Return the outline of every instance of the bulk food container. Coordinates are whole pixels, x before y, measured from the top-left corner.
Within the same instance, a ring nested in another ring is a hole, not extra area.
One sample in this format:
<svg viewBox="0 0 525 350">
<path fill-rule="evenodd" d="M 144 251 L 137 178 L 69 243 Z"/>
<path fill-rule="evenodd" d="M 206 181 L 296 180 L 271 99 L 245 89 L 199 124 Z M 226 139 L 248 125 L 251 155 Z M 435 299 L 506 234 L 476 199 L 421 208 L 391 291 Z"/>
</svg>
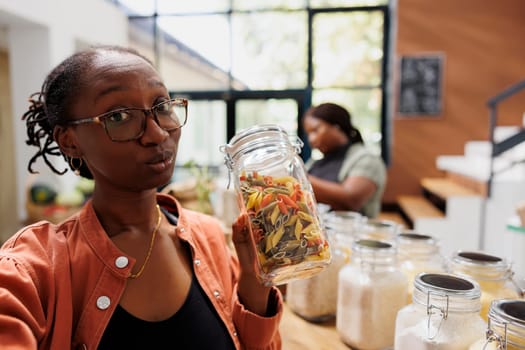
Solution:
<svg viewBox="0 0 525 350">
<path fill-rule="evenodd" d="M 336 318 L 336 329 L 343 342 L 353 348 L 374 350 L 390 348 L 394 343 L 395 320 L 398 311 L 406 305 L 407 295 L 407 278 L 398 267 L 396 262 L 397 252 L 395 246 L 390 243 L 376 240 L 360 239 L 353 242 L 351 262 L 342 268 L 339 275 L 338 300 Z"/>
<path fill-rule="evenodd" d="M 484 333 L 485 323 L 479 314 L 481 305 L 480 300 L 481 292 L 478 284 L 473 280 L 449 274 L 421 273 L 414 279 L 413 302 L 400 310 L 397 315 L 395 329 L 395 349 L 405 350 L 465 350 Z"/>
<path fill-rule="evenodd" d="M 519 300 L 502 299 L 500 300 L 494 300 L 491 304 L 488 315 L 488 319 L 487 330 L 483 338 L 472 345 L 468 350 L 520 350 L 525 349 L 525 301 Z"/>
<path fill-rule="evenodd" d="M 221 150 L 225 155 L 225 162 L 229 170 L 239 201 L 240 210 L 248 213 L 250 220 L 250 232 L 254 238 L 258 259 L 258 278 L 267 286 L 284 284 L 295 279 L 309 278 L 325 269 L 331 261 L 331 252 L 322 221 L 318 213 L 316 200 L 302 160 L 299 155 L 303 144 L 299 138 L 289 136 L 283 128 L 277 125 L 266 124 L 251 127 L 240 131 L 225 145 L 221 146 Z"/>
<path fill-rule="evenodd" d="M 521 298 L 522 294 L 521 290 L 513 279 L 514 274 L 511 267 L 511 263 L 504 258 L 475 251 L 455 251 L 449 263 L 449 272 L 460 275 L 472 277 L 480 285 L 481 291 L 481 309 L 480 313 L 483 319 L 487 320 L 488 311 L 493 300 L 510 298 L 509 299 Z"/>
</svg>

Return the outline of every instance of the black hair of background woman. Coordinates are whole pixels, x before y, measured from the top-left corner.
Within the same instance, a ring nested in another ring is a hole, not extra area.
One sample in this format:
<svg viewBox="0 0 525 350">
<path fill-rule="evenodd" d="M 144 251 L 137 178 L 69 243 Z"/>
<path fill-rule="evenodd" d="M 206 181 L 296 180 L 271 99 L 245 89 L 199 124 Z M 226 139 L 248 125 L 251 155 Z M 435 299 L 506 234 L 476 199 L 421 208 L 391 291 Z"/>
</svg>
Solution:
<svg viewBox="0 0 525 350">
<path fill-rule="evenodd" d="M 359 130 L 354 127 L 351 121 L 351 114 L 343 107 L 334 103 L 323 103 L 316 106 L 310 107 L 305 113 L 305 115 L 311 115 L 316 118 L 320 119 L 332 125 L 338 126 L 348 137 L 352 143 L 364 143 L 363 139 Z"/>
</svg>

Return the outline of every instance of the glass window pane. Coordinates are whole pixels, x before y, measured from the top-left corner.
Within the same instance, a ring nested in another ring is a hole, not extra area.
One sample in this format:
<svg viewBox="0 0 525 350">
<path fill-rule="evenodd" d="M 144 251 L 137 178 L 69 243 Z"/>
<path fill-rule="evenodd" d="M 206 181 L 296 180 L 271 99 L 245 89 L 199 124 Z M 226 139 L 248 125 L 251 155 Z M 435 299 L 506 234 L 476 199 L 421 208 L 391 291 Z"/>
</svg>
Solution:
<svg viewBox="0 0 525 350">
<path fill-rule="evenodd" d="M 226 138 L 227 134 L 226 127 L 226 102 L 217 100 L 209 101 L 196 101 L 190 100 L 188 106 L 188 119 L 187 124 L 183 127 L 178 150 L 176 163 L 179 167 L 191 160 L 199 165 L 216 166 L 221 166 L 224 162 L 224 155 L 219 151 L 219 147 L 227 142 Z"/>
<path fill-rule="evenodd" d="M 378 154 L 380 154 L 381 148 L 381 105 L 382 95 L 380 87 L 373 89 L 360 90 L 338 89 L 332 89 L 314 90 L 312 96 L 312 104 L 315 105 L 325 102 L 330 102 L 339 104 L 347 109 L 350 113 L 352 118 L 352 122 L 360 132 L 366 144 L 372 148 Z"/>
<path fill-rule="evenodd" d="M 340 7 L 361 6 L 365 6 L 384 5 L 388 4 L 389 0 L 310 0 L 311 8 L 327 8 Z"/>
<path fill-rule="evenodd" d="M 301 9 L 306 7 L 306 0 L 233 0 L 233 10 L 243 10 L 241 11 L 249 10 L 272 9 Z"/>
<path fill-rule="evenodd" d="M 277 124 L 281 126 L 291 135 L 297 135 L 298 106 L 296 101 L 292 99 L 268 99 L 266 100 L 241 100 L 236 103 L 235 107 L 236 121 L 235 119 L 236 131 L 260 124 Z"/>
<path fill-rule="evenodd" d="M 164 14 L 175 14 L 190 13 L 194 14 L 201 13 L 224 12 L 229 10 L 229 6 L 230 0 L 209 0 L 187 1 L 160 0 L 156 0 L 157 2 L 158 13 L 161 15 Z M 138 1 L 149 2 L 144 0 L 135 0 Z"/>
<path fill-rule="evenodd" d="M 130 19 L 128 28 L 129 42 L 130 46 L 135 49 L 148 58 L 151 62 L 155 62 L 154 43 L 154 29 L 155 23 L 153 18 L 149 17 L 150 18 L 142 18 Z"/>
<path fill-rule="evenodd" d="M 315 15 L 313 23 L 313 70 L 314 74 L 313 83 L 314 88 L 360 86 L 378 86 L 381 82 L 381 74 L 383 54 L 383 12 L 362 12 L 353 12 L 322 13 Z"/>
<path fill-rule="evenodd" d="M 121 9 L 128 15 L 139 15 L 143 16 L 152 15 L 155 13 L 155 1 L 133 0 L 119 0 L 116 1 Z"/>
<path fill-rule="evenodd" d="M 158 22 L 161 39 L 159 68 L 170 90 L 180 91 L 223 90 L 227 89 L 229 85 L 229 75 L 228 71 L 230 62 L 230 47 L 229 25 L 226 15 L 205 15 L 207 16 L 159 17 Z"/>
<path fill-rule="evenodd" d="M 243 83 L 244 87 L 234 87 L 238 89 L 280 90 L 305 87 L 307 82 L 307 16 L 304 11 L 287 13 L 277 12 L 270 12 L 246 14 L 233 14 L 232 19 L 233 51 L 232 73 L 233 77 Z"/>
</svg>

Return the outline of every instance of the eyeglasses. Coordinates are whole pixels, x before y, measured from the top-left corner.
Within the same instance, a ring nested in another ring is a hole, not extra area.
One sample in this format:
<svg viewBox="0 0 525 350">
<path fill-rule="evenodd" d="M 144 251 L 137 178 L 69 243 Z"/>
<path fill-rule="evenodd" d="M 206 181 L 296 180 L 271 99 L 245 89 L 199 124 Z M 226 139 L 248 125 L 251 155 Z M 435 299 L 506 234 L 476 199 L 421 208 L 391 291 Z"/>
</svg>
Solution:
<svg viewBox="0 0 525 350">
<path fill-rule="evenodd" d="M 77 125 L 91 123 L 97 123 L 103 126 L 110 139 L 115 142 L 122 142 L 135 140 L 140 138 L 144 134 L 146 125 L 146 116 L 151 113 L 154 119 L 161 129 L 168 131 L 173 131 L 180 128 L 186 124 L 187 118 L 187 109 L 188 103 L 187 99 L 181 98 L 174 98 L 154 105 L 151 109 L 133 108 L 126 108 L 110 111 L 94 117 L 74 120 L 66 122 L 65 125 Z"/>
</svg>

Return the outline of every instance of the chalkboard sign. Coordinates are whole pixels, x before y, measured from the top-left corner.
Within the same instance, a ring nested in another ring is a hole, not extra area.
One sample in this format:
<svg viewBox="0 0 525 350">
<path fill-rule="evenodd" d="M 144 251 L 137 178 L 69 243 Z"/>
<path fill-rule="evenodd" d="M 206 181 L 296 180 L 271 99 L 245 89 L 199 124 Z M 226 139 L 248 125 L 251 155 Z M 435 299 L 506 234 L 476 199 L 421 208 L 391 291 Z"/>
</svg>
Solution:
<svg viewBox="0 0 525 350">
<path fill-rule="evenodd" d="M 442 69 L 443 55 L 432 55 L 430 56 L 405 56 L 401 58 L 400 86 L 399 93 L 398 113 L 402 115 L 426 115 L 435 116 L 441 114 L 442 104 Z"/>
</svg>

